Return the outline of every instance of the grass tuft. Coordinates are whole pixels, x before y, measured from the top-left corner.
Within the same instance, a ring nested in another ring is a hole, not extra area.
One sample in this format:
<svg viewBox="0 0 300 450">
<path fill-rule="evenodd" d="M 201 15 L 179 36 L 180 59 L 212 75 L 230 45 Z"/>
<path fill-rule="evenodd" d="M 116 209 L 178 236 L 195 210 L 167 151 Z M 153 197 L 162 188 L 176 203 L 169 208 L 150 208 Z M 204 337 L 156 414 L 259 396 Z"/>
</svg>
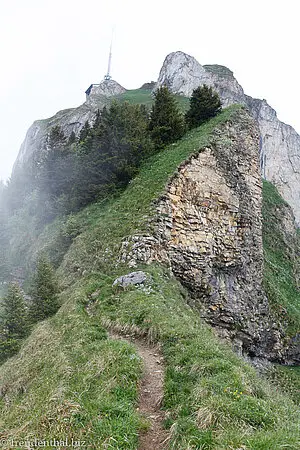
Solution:
<svg viewBox="0 0 300 450">
<path fill-rule="evenodd" d="M 165 425 L 170 431 L 169 449 L 250 449 L 259 450 L 300 449 L 299 425 L 300 416 L 295 397 L 256 373 L 245 361 L 234 354 L 228 344 L 221 342 L 193 309 L 186 302 L 187 294 L 166 268 L 158 265 L 140 266 L 149 276 L 151 290 L 137 288 L 118 290 L 111 287 L 115 278 L 130 271 L 127 266 L 117 262 L 122 240 L 134 234 L 146 233 L 154 202 L 161 194 L 167 182 L 181 162 L 210 143 L 215 127 L 237 119 L 240 107 L 235 106 L 227 109 L 208 123 L 186 135 L 182 140 L 156 155 L 145 164 L 136 178 L 119 198 L 90 206 L 76 215 L 76 222 L 84 225 L 68 251 L 58 271 L 63 292 L 62 297 L 63 306 L 55 316 L 36 326 L 20 353 L 2 366 L 0 372 L 0 437 L 19 439 L 35 436 L 45 439 L 67 437 L 86 441 L 86 449 L 136 449 L 138 445 L 138 433 L 148 425 L 137 413 L 137 387 L 142 374 L 141 362 L 133 346 L 126 342 L 108 339 L 106 329 L 138 335 L 150 342 L 159 342 L 165 359 L 164 396 L 162 406 L 166 413 Z"/>
</svg>

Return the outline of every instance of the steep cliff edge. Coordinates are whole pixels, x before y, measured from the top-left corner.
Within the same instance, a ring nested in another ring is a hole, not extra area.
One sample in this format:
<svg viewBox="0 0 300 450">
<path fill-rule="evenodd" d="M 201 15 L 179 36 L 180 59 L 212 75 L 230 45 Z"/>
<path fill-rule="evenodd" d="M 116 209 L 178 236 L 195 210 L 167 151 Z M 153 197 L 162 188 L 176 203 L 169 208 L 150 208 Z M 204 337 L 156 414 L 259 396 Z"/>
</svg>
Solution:
<svg viewBox="0 0 300 450">
<path fill-rule="evenodd" d="M 139 449 L 138 435 L 146 426 L 137 407 L 137 390 L 141 382 L 141 361 L 133 344 L 109 339 L 107 329 L 115 329 L 128 335 L 138 335 L 160 344 L 165 368 L 163 407 L 170 439 L 165 448 L 176 449 L 199 448 L 222 449 L 266 449 L 299 448 L 299 407 L 288 394 L 270 383 L 243 359 L 232 351 L 231 343 L 218 339 L 212 328 L 200 318 L 200 296 L 191 298 L 190 280 L 199 293 L 207 292 L 209 302 L 213 299 L 199 272 L 194 278 L 188 267 L 182 280 L 190 290 L 183 288 L 170 271 L 170 262 L 180 278 L 181 259 L 198 257 L 197 263 L 201 264 L 201 247 L 208 266 L 203 267 L 204 277 L 220 275 L 215 291 L 222 298 L 228 314 L 230 305 L 224 292 L 226 277 L 232 276 L 233 286 L 251 290 L 259 299 L 253 298 L 253 309 L 258 309 L 258 299 L 267 308 L 261 286 L 262 248 L 254 248 L 255 244 L 261 245 L 261 218 L 258 210 L 261 203 L 261 189 L 258 166 L 258 129 L 246 112 L 233 105 L 212 120 L 154 156 L 142 166 L 138 175 L 118 197 L 98 204 L 92 204 L 72 217 L 73 226 L 80 229 L 58 270 L 61 288 L 62 306 L 56 315 L 38 324 L 17 355 L 0 367 L 0 438 L 5 449 L 15 447 L 19 441 L 45 440 L 80 441 L 81 447 L 95 449 L 110 447 L 116 450 Z M 139 236 L 141 246 L 134 249 L 139 260 L 145 261 L 152 255 L 162 259 L 147 265 L 141 262 L 136 269 L 144 271 L 143 283 L 123 289 L 114 285 L 115 280 L 131 271 L 125 257 L 133 246 L 127 236 Z M 60 245 L 58 224 L 53 223 L 52 231 L 46 228 L 34 246 L 49 252 Z M 257 281 L 250 273 L 249 286 L 240 275 L 249 273 L 243 262 L 257 272 Z M 246 309 L 251 299 L 248 292 L 244 304 L 237 289 L 236 301 Z M 243 221 L 243 213 L 253 207 L 253 220 Z M 160 248 L 156 246 L 155 233 L 161 237 Z M 243 201 L 242 194 L 244 188 L 250 206 Z M 199 202 L 198 197 L 207 193 L 208 197 Z M 263 316 L 257 312 L 254 319 L 263 320 Z M 170 213 L 174 219 L 168 231 Z M 226 162 L 229 155 L 234 159 L 227 166 Z M 172 188 L 178 189 L 178 199 Z M 155 221 L 158 211 L 161 221 Z M 186 234 L 180 226 L 186 224 Z M 248 327 L 246 312 L 244 325 Z"/>
<path fill-rule="evenodd" d="M 205 83 L 218 91 L 224 106 L 238 103 L 247 106 L 259 124 L 261 136 L 260 145 L 260 162 L 262 176 L 276 185 L 281 195 L 292 207 L 297 223 L 300 223 L 300 137 L 292 127 L 278 120 L 276 113 L 265 100 L 254 99 L 244 94 L 243 89 L 234 77 L 233 72 L 224 66 L 216 65 L 201 65 L 193 57 L 179 51 L 171 53 L 166 57 L 160 72 L 156 86 L 167 85 L 173 92 L 182 96 L 190 97 L 193 89 Z M 19 166 L 33 155 L 45 148 L 48 133 L 53 126 L 60 125 L 67 137 L 74 131 L 77 135 L 86 121 L 91 121 L 95 116 L 96 111 L 106 105 L 111 97 L 122 95 L 126 90 L 116 82 L 112 80 L 108 80 L 96 85 L 90 85 L 87 101 L 79 107 L 59 112 L 50 119 L 36 121 L 29 129 L 19 152 L 15 167 Z"/>
<path fill-rule="evenodd" d="M 202 66 L 193 57 L 181 52 L 174 52 L 167 56 L 160 71 L 157 86 L 166 85 L 175 93 L 186 96 L 190 96 L 193 89 L 203 84 L 211 86 L 218 91 L 225 107 L 233 103 L 239 103 L 247 106 L 254 118 L 258 121 L 261 135 L 260 147 L 261 159 L 261 170 L 263 177 L 275 184 L 283 198 L 290 204 L 293 210 L 298 224 L 300 220 L 300 137 L 292 127 L 278 120 L 276 113 L 265 100 L 254 99 L 245 95 L 242 88 L 234 77 L 232 72 L 224 66 L 210 65 Z"/>
<path fill-rule="evenodd" d="M 121 259 L 128 262 L 130 266 L 158 261 L 168 264 L 175 275 L 189 291 L 194 305 L 209 322 L 213 324 L 222 336 L 230 337 L 239 352 L 275 360 L 284 360 L 286 344 L 282 327 L 271 311 L 262 285 L 263 274 L 262 218 L 261 214 L 262 198 L 262 186 L 259 167 L 259 130 L 255 122 L 244 109 L 236 113 L 232 120 L 213 134 L 211 145 L 199 151 L 179 167 L 178 171 L 169 183 L 165 195 L 158 201 L 156 218 L 152 222 L 153 230 L 148 235 L 134 236 L 123 243 L 123 253 Z"/>
<path fill-rule="evenodd" d="M 193 57 L 182 52 L 178 51 L 169 54 L 165 59 L 158 77 L 157 86 L 166 85 L 174 93 L 188 97 L 191 96 L 193 89 L 197 88 L 199 85 L 206 84 L 213 87 L 219 92 L 223 105 L 227 106 L 234 103 L 239 103 L 246 104 L 245 96 L 242 88 L 238 83 L 230 70 L 222 66 L 214 65 L 203 66 Z"/>
<path fill-rule="evenodd" d="M 264 181 L 263 186 L 263 203 L 262 207 L 263 221 L 264 276 L 264 286 L 268 299 L 273 311 L 281 324 L 283 324 L 287 333 L 291 338 L 290 347 L 285 356 L 286 362 L 289 362 L 290 355 L 293 354 L 292 359 L 300 361 L 300 298 L 299 289 L 300 271 L 299 258 L 300 238 L 299 233 L 296 227 L 294 216 L 290 206 L 283 200 L 276 189 L 271 183 Z"/>
<path fill-rule="evenodd" d="M 48 119 L 40 120 L 35 121 L 29 129 L 22 144 L 15 164 L 15 168 L 20 165 L 29 160 L 33 154 L 38 154 L 44 150 L 47 142 L 47 137 L 52 127 L 59 125 L 62 129 L 66 137 L 69 137 L 73 131 L 77 135 L 87 121 L 91 122 L 95 117 L 97 110 L 102 108 L 109 103 L 111 97 L 119 95 L 127 91 L 114 80 L 106 80 L 97 85 L 91 85 L 89 94 L 85 102 L 77 108 L 73 108 L 60 111 L 52 117 Z"/>
</svg>

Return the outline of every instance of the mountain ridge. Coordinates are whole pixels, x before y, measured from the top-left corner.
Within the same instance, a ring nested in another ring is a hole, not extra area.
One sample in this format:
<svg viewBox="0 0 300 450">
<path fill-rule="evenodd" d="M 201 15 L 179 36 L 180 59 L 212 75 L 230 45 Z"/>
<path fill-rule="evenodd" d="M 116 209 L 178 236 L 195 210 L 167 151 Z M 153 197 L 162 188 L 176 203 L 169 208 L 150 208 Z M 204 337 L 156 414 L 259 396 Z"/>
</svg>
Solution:
<svg viewBox="0 0 300 450">
<path fill-rule="evenodd" d="M 292 127 L 278 120 L 275 110 L 269 106 L 266 100 L 256 99 L 246 95 L 234 76 L 232 71 L 225 66 L 213 65 L 201 66 L 194 57 L 179 51 L 168 54 L 161 68 L 156 86 L 167 85 L 174 94 L 190 96 L 194 88 L 205 83 L 217 90 L 225 107 L 234 103 L 246 105 L 259 124 L 261 133 L 260 158 L 261 172 L 263 177 L 275 185 L 283 197 L 292 207 L 297 223 L 300 223 L 300 137 Z M 36 122 L 30 127 L 23 143 L 14 167 L 20 166 L 26 160 L 45 146 L 46 136 L 52 126 L 60 125 L 67 137 L 73 131 L 78 134 L 86 121 L 92 121 L 97 111 L 105 106 L 113 96 L 119 97 L 127 90 L 116 82 L 104 81 L 91 89 L 91 94 L 83 104 L 77 108 L 59 112 L 50 119 Z M 106 83 L 110 83 L 110 86 L 106 87 Z"/>
<path fill-rule="evenodd" d="M 264 100 L 256 99 L 246 95 L 230 70 L 226 68 L 224 78 L 224 70 L 216 70 L 219 66 L 208 66 L 211 76 L 208 75 L 208 71 L 192 57 L 182 52 L 173 52 L 167 56 L 161 69 L 157 85 L 167 85 L 173 93 L 178 93 L 189 97 L 194 89 L 200 84 L 207 84 L 213 87 L 219 94 L 225 107 L 233 103 L 245 104 L 259 124 L 261 136 L 260 149 L 260 163 L 262 176 L 276 186 L 283 197 L 292 206 L 297 223 L 300 221 L 300 137 L 294 128 L 279 121 L 275 110 Z M 211 67 L 216 68 L 211 72 Z"/>
<path fill-rule="evenodd" d="M 133 344 L 110 339 L 108 330 L 115 330 L 128 336 L 138 335 L 160 344 L 165 370 L 162 407 L 166 415 L 165 425 L 171 439 L 165 445 L 172 449 L 205 448 L 209 449 L 248 448 L 254 450 L 278 450 L 284 446 L 296 450 L 299 443 L 299 411 L 296 394 L 291 395 L 269 381 L 241 357 L 242 349 L 239 341 L 234 342 L 235 354 L 227 335 L 218 339 L 214 330 L 201 319 L 199 312 L 187 289 L 181 285 L 167 265 L 155 257 L 148 265 L 146 260 L 140 261 L 135 269 L 144 271 L 145 283 L 124 289 L 114 283 L 120 277 L 130 275 L 129 259 L 122 260 L 123 253 L 128 254 L 132 248 L 125 244 L 130 236 L 144 236 L 155 228 L 151 220 L 159 208 L 161 221 L 158 225 L 172 241 L 166 247 L 164 237 L 157 228 L 158 256 L 168 252 L 179 268 L 186 269 L 180 258 L 198 253 L 198 259 L 204 261 L 210 248 L 216 252 L 209 257 L 212 270 L 219 271 L 221 288 L 223 275 L 233 276 L 243 270 L 239 249 L 247 250 L 247 243 L 253 241 L 260 272 L 262 255 L 261 240 L 260 217 L 261 187 L 258 156 L 259 138 L 257 125 L 244 108 L 232 106 L 223 110 L 218 116 L 151 157 L 119 197 L 90 205 L 71 217 L 71 229 L 75 235 L 57 271 L 60 281 L 62 306 L 55 316 L 37 324 L 17 355 L 7 361 L 0 369 L 0 396 L 1 438 L 7 442 L 39 436 L 44 440 L 74 438 L 95 450 L 109 446 L 117 450 L 134 450 L 139 448 L 139 437 L 149 425 L 137 409 L 138 388 L 142 378 L 141 361 Z M 61 251 L 59 224 L 53 222 L 52 229 L 46 229 L 32 245 L 31 251 Z M 255 193 L 252 223 L 245 216 L 253 204 L 239 197 L 238 190 L 243 188 L 243 181 Z M 247 303 L 251 302 L 251 289 L 256 293 L 255 284 L 261 282 L 261 272 L 247 284 Z M 287 225 L 281 229 L 294 233 L 293 215 L 281 218 Z M 207 174 L 197 164 L 200 158 L 205 159 L 215 169 Z M 206 240 L 203 232 L 212 219 L 211 232 L 217 240 L 214 245 L 208 231 Z M 135 240 L 135 256 L 147 255 Z M 174 218 L 173 230 L 168 227 L 170 210 Z M 182 275 L 192 276 L 194 267 L 187 263 L 188 271 Z M 277 217 L 278 199 L 272 205 L 272 213 Z M 276 275 L 283 272 L 274 261 Z M 227 153 L 232 155 L 232 164 L 225 157 Z M 181 188 L 182 199 L 175 197 Z M 181 228 L 181 218 L 188 223 Z M 215 306 L 208 290 L 208 300 Z M 215 223 L 220 215 L 222 224 Z M 213 284 L 219 275 L 214 273 Z M 206 186 L 208 197 L 202 191 Z M 290 384 L 284 381 L 286 391 Z M 211 172 L 217 180 L 211 180 Z M 266 363 L 260 366 L 266 371 Z"/>
</svg>

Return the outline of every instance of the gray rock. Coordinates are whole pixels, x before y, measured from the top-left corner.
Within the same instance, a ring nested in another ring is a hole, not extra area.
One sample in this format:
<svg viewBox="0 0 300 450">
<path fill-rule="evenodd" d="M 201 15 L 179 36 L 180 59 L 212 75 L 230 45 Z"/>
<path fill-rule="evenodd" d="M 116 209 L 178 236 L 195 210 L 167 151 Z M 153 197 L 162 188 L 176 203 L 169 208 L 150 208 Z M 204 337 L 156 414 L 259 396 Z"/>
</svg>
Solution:
<svg viewBox="0 0 300 450">
<path fill-rule="evenodd" d="M 113 286 L 119 286 L 125 288 L 129 286 L 130 285 L 140 285 L 144 283 L 147 279 L 147 275 L 142 271 L 138 271 L 136 272 L 132 272 L 123 276 L 119 277 L 114 281 Z"/>
<path fill-rule="evenodd" d="M 113 80 L 106 80 L 104 81 L 98 85 L 94 85 L 91 89 L 90 93 L 87 97 L 87 103 L 91 104 L 92 103 L 97 103 L 98 101 L 99 96 L 110 97 L 116 96 L 126 92 L 126 89 L 121 86 L 120 84 Z"/>
<path fill-rule="evenodd" d="M 292 347 L 285 359 L 286 346 L 284 330 L 271 311 L 263 287 L 262 207 L 262 187 L 259 163 L 259 131 L 257 123 L 245 108 L 236 112 L 232 120 L 222 125 L 216 130 L 213 144 L 196 153 L 180 165 L 156 205 L 156 212 L 149 227 L 154 235 L 137 235 L 127 239 L 121 247 L 120 259 L 131 265 L 161 262 L 170 267 L 174 275 L 189 291 L 191 304 L 215 329 L 222 337 L 230 338 L 237 353 L 278 361 L 287 359 L 295 363 L 297 359 L 297 351 Z M 292 214 L 284 214 L 287 223 L 282 228 L 295 233 Z M 295 339 L 294 348 L 299 344 Z"/>
<path fill-rule="evenodd" d="M 175 93 L 186 96 L 190 96 L 194 88 L 204 84 L 211 86 L 219 93 L 224 107 L 237 102 L 247 106 L 253 116 L 258 122 L 261 136 L 260 143 L 260 163 L 262 176 L 276 185 L 283 198 L 289 203 L 293 210 L 297 223 L 300 224 L 300 137 L 292 127 L 278 120 L 276 112 L 268 104 L 265 100 L 255 99 L 245 94 L 242 88 L 234 77 L 232 71 L 225 67 L 217 65 L 210 65 L 202 66 L 193 57 L 182 52 L 174 52 L 167 56 L 161 69 L 156 87 L 166 85 Z"/>
<path fill-rule="evenodd" d="M 30 127 L 22 144 L 14 166 L 14 170 L 30 159 L 33 154 L 40 153 L 47 151 L 47 138 L 52 127 L 59 125 L 68 138 L 73 131 L 77 136 L 86 122 L 91 122 L 94 120 L 97 110 L 102 108 L 110 103 L 110 98 L 126 91 L 120 84 L 113 80 L 107 80 L 97 85 L 93 85 L 89 95 L 84 103 L 78 107 L 60 111 L 52 117 L 44 120 L 38 120 Z"/>
<path fill-rule="evenodd" d="M 239 103 L 246 104 L 246 99 L 242 88 L 236 80 L 230 70 L 222 66 L 215 65 L 213 66 L 202 66 L 195 58 L 180 51 L 169 54 L 166 58 L 160 71 L 156 87 L 167 85 L 172 92 L 188 97 L 191 96 L 193 90 L 201 85 L 205 84 L 214 88 L 219 92 L 223 105 L 227 106 L 233 103 Z"/>
<path fill-rule="evenodd" d="M 97 298 L 100 294 L 100 290 L 98 290 L 90 294 L 90 298 L 93 300 L 97 299 Z"/>
<path fill-rule="evenodd" d="M 223 105 L 227 106 L 234 103 L 239 103 L 247 106 L 259 124 L 261 136 L 260 145 L 260 163 L 262 176 L 276 185 L 283 198 L 291 205 L 298 224 L 300 224 L 300 137 L 292 127 L 279 121 L 275 112 L 265 100 L 254 99 L 246 95 L 230 70 L 224 66 L 216 65 L 201 65 L 193 57 L 182 52 L 173 52 L 166 57 L 160 72 L 156 87 L 166 85 L 175 93 L 186 96 L 190 96 L 194 88 L 204 84 L 211 86 L 219 92 Z M 49 119 L 36 121 L 29 129 L 19 152 L 14 168 L 20 166 L 36 153 L 47 151 L 47 137 L 52 127 L 56 125 L 61 126 L 67 138 L 74 131 L 77 136 L 86 122 L 93 120 L 98 109 L 101 109 L 110 102 L 111 97 L 122 94 L 126 90 L 114 80 L 106 80 L 99 84 L 92 85 L 90 92 L 85 103 L 79 107 L 61 111 Z"/>
</svg>

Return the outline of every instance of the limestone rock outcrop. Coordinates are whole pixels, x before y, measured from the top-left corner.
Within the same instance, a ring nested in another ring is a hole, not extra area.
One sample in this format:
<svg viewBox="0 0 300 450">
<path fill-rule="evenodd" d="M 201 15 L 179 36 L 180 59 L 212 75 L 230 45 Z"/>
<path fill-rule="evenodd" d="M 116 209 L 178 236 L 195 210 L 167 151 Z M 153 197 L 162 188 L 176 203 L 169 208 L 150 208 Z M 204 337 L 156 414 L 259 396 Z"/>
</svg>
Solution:
<svg viewBox="0 0 300 450">
<path fill-rule="evenodd" d="M 227 106 L 233 103 L 238 103 L 247 106 L 259 124 L 261 137 L 260 142 L 260 162 L 262 175 L 276 186 L 283 197 L 292 207 L 298 224 L 300 224 L 300 137 L 294 129 L 278 120 L 276 113 L 265 100 L 254 99 L 244 94 L 243 88 L 239 84 L 230 70 L 224 66 L 216 65 L 201 65 L 193 57 L 181 52 L 174 52 L 167 56 L 162 66 L 156 86 L 166 85 L 175 93 L 186 96 L 190 96 L 194 88 L 204 84 L 211 86 L 219 92 L 223 105 Z M 59 112 L 50 119 L 36 121 L 30 128 L 22 145 L 16 162 L 16 166 L 25 162 L 35 153 L 41 151 L 45 146 L 47 136 L 51 128 L 56 125 L 60 125 L 67 137 L 74 131 L 77 135 L 85 122 L 93 119 L 97 110 L 108 104 L 111 97 L 122 94 L 126 90 L 114 80 L 106 80 L 98 85 L 92 85 L 86 102 L 77 108 L 69 109 Z"/>
<path fill-rule="evenodd" d="M 47 137 L 52 127 L 59 125 L 68 138 L 74 130 L 76 136 L 84 125 L 86 121 L 92 121 L 95 117 L 97 110 L 102 108 L 109 103 L 111 97 L 118 95 L 126 91 L 120 84 L 113 80 L 106 80 L 98 85 L 93 85 L 85 103 L 78 107 L 60 111 L 52 117 L 48 119 L 35 121 L 28 131 L 24 141 L 21 146 L 15 165 L 15 167 L 24 163 L 29 160 L 34 153 L 42 152 L 46 144 Z"/>
<path fill-rule="evenodd" d="M 113 80 L 106 80 L 99 84 L 95 84 L 91 85 L 87 99 L 87 104 L 92 105 L 98 106 L 99 102 L 99 98 L 103 100 L 102 97 L 107 98 L 113 97 L 121 94 L 127 91 L 121 85 Z"/>
<path fill-rule="evenodd" d="M 261 172 L 263 177 L 275 185 L 283 198 L 287 201 L 292 208 L 298 225 L 300 225 L 300 137 L 292 127 L 278 120 L 275 110 L 271 108 L 265 100 L 253 99 L 247 96 L 247 104 L 254 118 L 258 121 L 261 135 L 260 148 L 260 158 Z"/>
<path fill-rule="evenodd" d="M 147 279 L 147 275 L 142 271 L 138 271 L 136 272 L 132 272 L 128 274 L 118 277 L 114 282 L 112 286 L 115 287 L 120 287 L 125 288 L 131 285 L 135 286 L 136 285 L 140 285 L 144 283 Z"/>
<path fill-rule="evenodd" d="M 239 103 L 246 104 L 244 92 L 242 88 L 235 79 L 232 72 L 228 69 L 222 66 L 215 65 L 207 66 L 203 66 L 192 57 L 182 52 L 174 52 L 167 56 L 160 71 L 159 77 L 157 83 L 157 87 L 165 85 L 174 93 L 190 97 L 194 88 L 204 84 L 211 86 L 219 92 L 223 106 L 227 106 L 233 103 Z"/>
<path fill-rule="evenodd" d="M 272 315 L 262 286 L 263 268 L 262 224 L 261 208 L 262 200 L 262 189 L 259 165 L 259 130 L 257 124 L 244 108 L 237 112 L 235 119 L 215 131 L 213 144 L 199 151 L 179 167 L 177 172 L 170 181 L 163 196 L 159 200 L 156 209 L 156 215 L 149 229 L 149 234 L 141 236 L 133 236 L 123 243 L 120 259 L 133 267 L 139 263 L 163 262 L 169 266 L 173 273 L 190 292 L 192 305 L 199 310 L 202 316 L 214 326 L 221 336 L 232 339 L 235 347 L 246 354 L 280 361 L 285 351 L 284 333 L 280 325 Z"/>
<path fill-rule="evenodd" d="M 218 92 L 225 107 L 233 103 L 239 103 L 247 106 L 259 124 L 261 137 L 260 143 L 261 163 L 261 173 L 268 180 L 275 184 L 283 198 L 291 205 L 298 224 L 300 224 L 300 137 L 292 127 L 278 120 L 276 113 L 265 100 L 255 99 L 245 95 L 242 88 L 234 77 L 232 72 L 225 67 L 217 65 L 210 65 L 202 66 L 193 57 L 181 52 L 173 52 L 166 57 L 159 75 L 157 86 L 166 85 L 175 93 L 186 96 L 190 96 L 194 88 L 204 84 L 211 86 Z"/>
</svg>

